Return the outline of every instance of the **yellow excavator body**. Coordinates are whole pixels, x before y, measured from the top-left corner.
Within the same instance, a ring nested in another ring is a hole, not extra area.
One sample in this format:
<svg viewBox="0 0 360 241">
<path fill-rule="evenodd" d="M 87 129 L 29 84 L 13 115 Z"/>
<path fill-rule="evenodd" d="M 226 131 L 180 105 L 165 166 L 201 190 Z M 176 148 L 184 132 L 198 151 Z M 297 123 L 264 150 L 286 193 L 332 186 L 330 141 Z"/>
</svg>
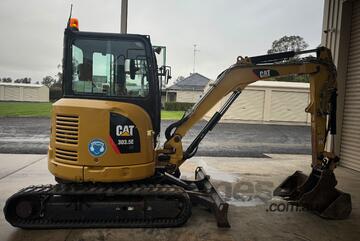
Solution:
<svg viewBox="0 0 360 241">
<path fill-rule="evenodd" d="M 191 215 L 192 204 L 201 204 L 214 212 L 218 227 L 230 227 L 227 216 L 229 206 L 217 191 L 203 169 L 199 166 L 195 171 L 194 181 L 180 179 L 179 167 L 188 159 L 194 156 L 202 139 L 212 130 L 246 86 L 259 80 L 266 80 L 293 75 L 308 75 L 310 84 L 310 102 L 305 111 L 311 114 L 312 170 L 309 176 L 297 171 L 274 190 L 274 194 L 327 218 L 340 219 L 348 217 L 351 211 L 351 195 L 335 189 L 337 182 L 333 171 L 340 159 L 334 154 L 333 143 L 336 132 L 336 97 L 337 93 L 336 70 L 329 49 L 323 47 L 297 52 L 293 51 L 250 57 L 238 57 L 236 63 L 223 71 L 197 103 L 185 113 L 182 119 L 169 125 L 165 131 L 166 141 L 162 146 L 158 145 L 160 130 L 161 92 L 162 81 L 168 81 L 170 68 L 165 65 L 158 67 L 155 54 L 160 54 L 162 47 L 151 46 L 149 35 L 95 33 L 78 31 L 77 21 L 70 21 L 64 36 L 63 81 L 63 98 L 53 104 L 48 162 L 49 169 L 59 184 L 51 185 L 29 186 L 12 195 L 7 201 L 4 208 L 5 217 L 12 225 L 23 228 L 146 227 L 173 227 L 183 225 Z M 191 128 L 224 97 L 230 94 L 225 104 L 215 113 L 188 147 L 184 150 L 182 140 Z M 293 58 L 309 53 L 315 53 L 317 57 Z"/>
<path fill-rule="evenodd" d="M 151 120 L 147 113 L 141 108 L 133 104 L 113 101 L 96 100 L 86 99 L 70 99 L 64 98 L 53 104 L 51 127 L 51 136 L 48 154 L 48 167 L 51 173 L 56 177 L 67 181 L 84 182 L 123 182 L 144 179 L 154 175 L 155 169 L 155 158 L 153 130 Z M 133 146 L 140 149 L 122 152 L 115 141 L 121 141 L 134 142 Z M 115 123 L 118 118 L 121 122 Z M 95 154 L 96 150 L 101 154 Z M 94 151 L 90 150 L 94 147 Z"/>
</svg>

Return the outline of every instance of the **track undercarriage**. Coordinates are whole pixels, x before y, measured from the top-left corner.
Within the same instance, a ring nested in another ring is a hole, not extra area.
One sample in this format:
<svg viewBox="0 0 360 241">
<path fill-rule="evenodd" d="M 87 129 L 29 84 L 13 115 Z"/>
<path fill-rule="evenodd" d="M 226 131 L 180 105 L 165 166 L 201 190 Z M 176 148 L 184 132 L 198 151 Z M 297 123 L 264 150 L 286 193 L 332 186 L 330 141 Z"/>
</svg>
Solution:
<svg viewBox="0 0 360 241">
<path fill-rule="evenodd" d="M 218 194 L 201 167 L 196 169 L 194 181 L 182 180 L 166 173 L 162 173 L 146 181 L 121 184 L 123 183 L 77 183 L 31 186 L 23 189 L 16 193 L 7 200 L 4 209 L 5 216 L 8 222 L 17 227 L 34 229 L 55 228 L 85 228 L 124 227 L 174 227 L 183 225 L 190 218 L 192 203 L 200 204 L 210 209 L 214 212 L 219 227 L 230 227 L 227 218 L 228 205 Z"/>
</svg>

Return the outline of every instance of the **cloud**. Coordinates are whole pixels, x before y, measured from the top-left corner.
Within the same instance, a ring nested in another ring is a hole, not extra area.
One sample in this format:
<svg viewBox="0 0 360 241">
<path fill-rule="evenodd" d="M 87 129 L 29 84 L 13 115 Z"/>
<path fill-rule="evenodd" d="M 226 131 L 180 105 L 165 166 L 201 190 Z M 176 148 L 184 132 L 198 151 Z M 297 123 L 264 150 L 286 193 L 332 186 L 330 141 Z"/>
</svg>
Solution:
<svg viewBox="0 0 360 241">
<path fill-rule="evenodd" d="M 147 34 L 151 36 L 153 44 L 167 46 L 168 64 L 172 66 L 174 78 L 180 75 L 186 76 L 192 71 L 193 59 L 193 44 L 197 44 L 200 51 L 197 53 L 196 70 L 208 77 L 214 78 L 225 68 L 234 63 L 238 55 L 253 55 L 264 54 L 270 48 L 272 41 L 286 35 L 294 34 L 302 36 L 313 48 L 320 44 L 323 7 L 323 1 L 267 0 L 250 1 L 244 0 L 210 0 L 205 2 L 200 0 L 158 0 L 154 1 L 138 0 L 131 0 L 129 3 L 128 32 L 133 33 Z M 40 81 L 45 75 L 55 75 L 57 71 L 57 65 L 61 63 L 62 52 L 63 31 L 69 14 L 70 2 L 74 4 L 73 15 L 79 18 L 80 30 L 106 32 L 119 32 L 120 26 L 120 0 L 108 0 L 104 1 L 88 0 L 76 0 L 72 1 L 54 0 L 49 1 L 43 0 L 22 1 L 18 0 L 0 0 L 0 29 L 1 33 L 0 56 L 0 77 L 9 76 L 15 78 L 28 76 Z"/>
</svg>

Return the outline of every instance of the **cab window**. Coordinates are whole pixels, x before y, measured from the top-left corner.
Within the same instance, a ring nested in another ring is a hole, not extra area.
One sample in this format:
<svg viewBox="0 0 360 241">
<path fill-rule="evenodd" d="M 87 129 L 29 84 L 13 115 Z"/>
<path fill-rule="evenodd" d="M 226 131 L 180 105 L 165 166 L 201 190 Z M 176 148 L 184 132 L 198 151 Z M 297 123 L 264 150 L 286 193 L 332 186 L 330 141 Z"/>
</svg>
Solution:
<svg viewBox="0 0 360 241">
<path fill-rule="evenodd" d="M 76 39 L 72 46 L 72 90 L 75 95 L 96 95 L 122 97 L 120 96 L 135 97 L 146 97 L 149 92 L 149 85 L 148 78 L 149 74 L 147 61 L 144 46 L 142 42 L 133 41 L 99 40 L 87 40 Z"/>
</svg>

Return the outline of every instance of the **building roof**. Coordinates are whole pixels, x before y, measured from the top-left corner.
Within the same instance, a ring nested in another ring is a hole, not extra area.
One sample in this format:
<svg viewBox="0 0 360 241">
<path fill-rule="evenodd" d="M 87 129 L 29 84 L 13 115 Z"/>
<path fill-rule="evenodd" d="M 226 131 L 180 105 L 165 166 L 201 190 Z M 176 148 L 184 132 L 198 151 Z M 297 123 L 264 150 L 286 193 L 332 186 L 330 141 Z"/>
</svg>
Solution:
<svg viewBox="0 0 360 241">
<path fill-rule="evenodd" d="M 182 80 L 167 88 L 167 90 L 184 90 L 199 91 L 203 91 L 205 87 L 208 83 L 210 79 L 198 73 L 194 73 Z"/>
<path fill-rule="evenodd" d="M 7 86 L 23 87 L 42 87 L 45 85 L 39 84 L 32 84 L 16 83 L 10 83 L 0 82 L 0 85 Z"/>
</svg>

